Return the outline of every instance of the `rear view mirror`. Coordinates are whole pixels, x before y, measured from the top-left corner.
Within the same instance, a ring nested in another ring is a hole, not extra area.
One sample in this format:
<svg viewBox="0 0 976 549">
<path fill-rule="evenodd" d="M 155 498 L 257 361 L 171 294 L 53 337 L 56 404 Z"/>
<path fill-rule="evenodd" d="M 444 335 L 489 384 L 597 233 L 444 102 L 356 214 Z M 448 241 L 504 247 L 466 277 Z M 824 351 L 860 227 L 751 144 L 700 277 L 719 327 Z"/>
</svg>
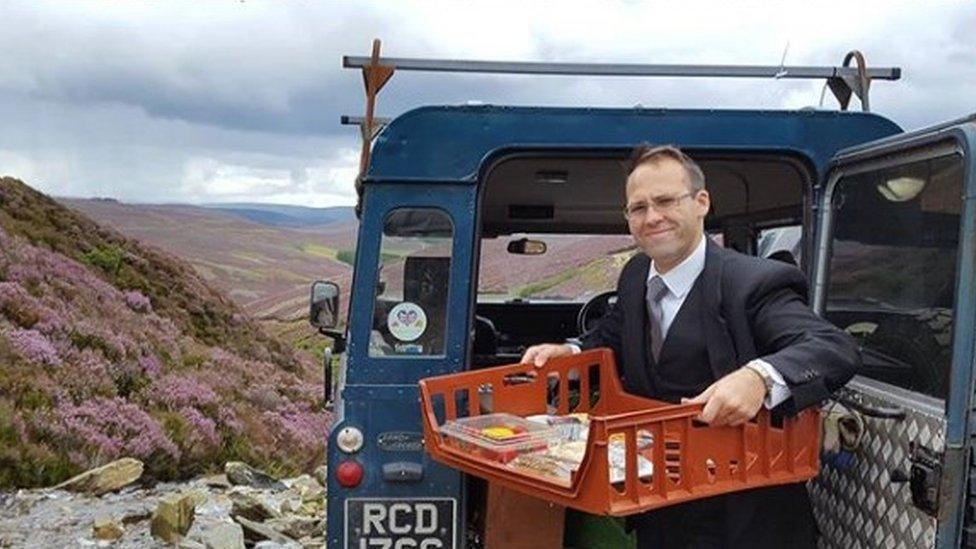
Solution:
<svg viewBox="0 0 976 549">
<path fill-rule="evenodd" d="M 507 248 L 508 253 L 522 255 L 540 255 L 545 253 L 547 249 L 545 242 L 538 240 L 531 240 L 527 238 L 522 238 L 508 243 Z"/>
<path fill-rule="evenodd" d="M 335 328 L 338 323 L 339 299 L 339 286 L 333 282 L 317 281 L 312 284 L 310 304 L 309 321 L 314 327 L 321 329 L 328 329 Z"/>
</svg>

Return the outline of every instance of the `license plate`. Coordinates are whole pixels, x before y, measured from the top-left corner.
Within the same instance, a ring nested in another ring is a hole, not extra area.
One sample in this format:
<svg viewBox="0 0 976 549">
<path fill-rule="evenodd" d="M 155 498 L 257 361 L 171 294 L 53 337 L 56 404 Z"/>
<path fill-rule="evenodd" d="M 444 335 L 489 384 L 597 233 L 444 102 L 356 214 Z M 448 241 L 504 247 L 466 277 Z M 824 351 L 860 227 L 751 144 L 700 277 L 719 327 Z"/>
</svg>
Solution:
<svg viewBox="0 0 976 549">
<path fill-rule="evenodd" d="M 345 505 L 345 546 L 350 549 L 454 549 L 457 500 L 452 498 L 394 499 L 362 498 L 358 499 L 347 499 Z"/>
</svg>

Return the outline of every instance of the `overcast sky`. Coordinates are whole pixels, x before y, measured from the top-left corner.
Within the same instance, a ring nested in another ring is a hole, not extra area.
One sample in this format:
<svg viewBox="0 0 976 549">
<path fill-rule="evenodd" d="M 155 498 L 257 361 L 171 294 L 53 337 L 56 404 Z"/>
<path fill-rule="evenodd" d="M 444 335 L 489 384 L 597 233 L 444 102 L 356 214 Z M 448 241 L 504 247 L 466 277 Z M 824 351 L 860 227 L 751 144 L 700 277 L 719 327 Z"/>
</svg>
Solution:
<svg viewBox="0 0 976 549">
<path fill-rule="evenodd" d="M 902 66 L 903 80 L 872 84 L 872 108 L 910 130 L 976 111 L 976 3 L 738 2 L 502 2 L 261 2 L 249 0 L 197 2 L 0 2 L 0 174 L 14 176 L 49 194 L 80 197 L 111 197 L 130 202 L 210 202 L 253 201 L 325 206 L 353 204 L 359 142 L 356 128 L 338 124 L 341 114 L 362 115 L 365 106 L 360 72 L 341 68 L 341 55 L 368 55 L 372 38 L 382 38 L 384 55 L 395 57 L 629 63 L 779 64 L 786 50 L 786 65 L 839 64 L 848 49 L 862 49 L 870 66 Z M 457 104 L 472 100 L 498 104 L 795 108 L 818 105 L 824 82 L 776 80 L 689 80 L 456 75 L 398 72 L 380 95 L 378 115 L 392 116 L 422 104 Z M 828 92 L 823 106 L 835 109 L 836 102 Z"/>
</svg>

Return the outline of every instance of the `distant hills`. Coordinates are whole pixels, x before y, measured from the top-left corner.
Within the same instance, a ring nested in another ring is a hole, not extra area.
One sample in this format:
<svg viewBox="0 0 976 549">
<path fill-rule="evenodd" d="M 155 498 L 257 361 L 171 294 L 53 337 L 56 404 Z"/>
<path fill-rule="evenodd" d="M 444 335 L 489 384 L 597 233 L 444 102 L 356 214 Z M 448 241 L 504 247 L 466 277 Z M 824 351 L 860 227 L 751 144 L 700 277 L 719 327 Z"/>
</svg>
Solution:
<svg viewBox="0 0 976 549">
<path fill-rule="evenodd" d="M 237 458 L 281 472 L 304 470 L 321 462 L 330 415 L 322 408 L 321 370 L 310 357 L 280 342 L 187 262 L 177 256 L 103 225 L 11 178 L 0 178 L 0 487 L 49 485 L 85 469 L 124 455 L 144 460 L 149 475 L 158 478 L 186 477 Z M 239 218 L 201 208 L 165 207 L 131 207 L 111 200 L 86 201 L 94 210 L 114 211 L 137 227 L 167 227 L 183 224 L 182 241 L 201 250 L 237 249 L 234 241 L 260 231 Z M 267 262 L 259 253 L 241 261 Z"/>
<path fill-rule="evenodd" d="M 221 290 L 255 318 L 288 322 L 303 318 L 307 311 L 309 286 L 313 280 L 335 280 L 347 292 L 351 281 L 351 259 L 354 255 L 357 222 L 351 208 L 308 208 L 297 206 L 242 204 L 221 204 L 205 206 L 129 204 L 99 199 L 59 199 L 63 203 L 129 236 L 154 245 L 189 261 L 206 281 Z M 343 295 L 343 304 L 349 303 Z"/>
<path fill-rule="evenodd" d="M 339 207 L 317 208 L 289 205 L 264 204 L 260 203 L 215 203 L 201 205 L 206 208 L 221 210 L 254 222 L 270 226 L 290 228 L 310 228 L 328 225 L 334 223 L 350 223 L 356 220 L 353 207 Z"/>
</svg>

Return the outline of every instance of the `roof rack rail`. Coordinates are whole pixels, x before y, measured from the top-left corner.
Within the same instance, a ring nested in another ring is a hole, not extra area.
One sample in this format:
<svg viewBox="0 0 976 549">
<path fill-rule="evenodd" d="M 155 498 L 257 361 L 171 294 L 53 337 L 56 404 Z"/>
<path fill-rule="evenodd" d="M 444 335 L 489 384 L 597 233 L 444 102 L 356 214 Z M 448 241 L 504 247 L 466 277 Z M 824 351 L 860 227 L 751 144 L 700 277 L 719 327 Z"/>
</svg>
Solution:
<svg viewBox="0 0 976 549">
<path fill-rule="evenodd" d="M 859 98 L 863 111 L 870 112 L 869 91 L 871 80 L 898 80 L 902 76 L 900 67 L 884 67 L 868 68 L 862 53 L 856 49 L 847 53 L 841 66 L 697 65 L 667 64 L 612 64 L 487 61 L 404 58 L 380 58 L 380 39 L 373 40 L 371 57 L 342 56 L 342 68 L 361 68 L 363 75 L 367 101 L 365 117 L 342 116 L 342 124 L 359 125 L 362 137 L 360 168 L 356 181 L 357 194 L 361 194 L 362 179 L 368 170 L 371 142 L 388 121 L 374 118 L 376 96 L 397 70 L 411 71 L 505 74 L 600 76 L 709 77 L 796 79 L 826 79 L 827 85 L 839 102 L 841 110 L 847 110 L 852 94 Z M 856 66 L 849 66 L 855 60 Z"/>
</svg>

